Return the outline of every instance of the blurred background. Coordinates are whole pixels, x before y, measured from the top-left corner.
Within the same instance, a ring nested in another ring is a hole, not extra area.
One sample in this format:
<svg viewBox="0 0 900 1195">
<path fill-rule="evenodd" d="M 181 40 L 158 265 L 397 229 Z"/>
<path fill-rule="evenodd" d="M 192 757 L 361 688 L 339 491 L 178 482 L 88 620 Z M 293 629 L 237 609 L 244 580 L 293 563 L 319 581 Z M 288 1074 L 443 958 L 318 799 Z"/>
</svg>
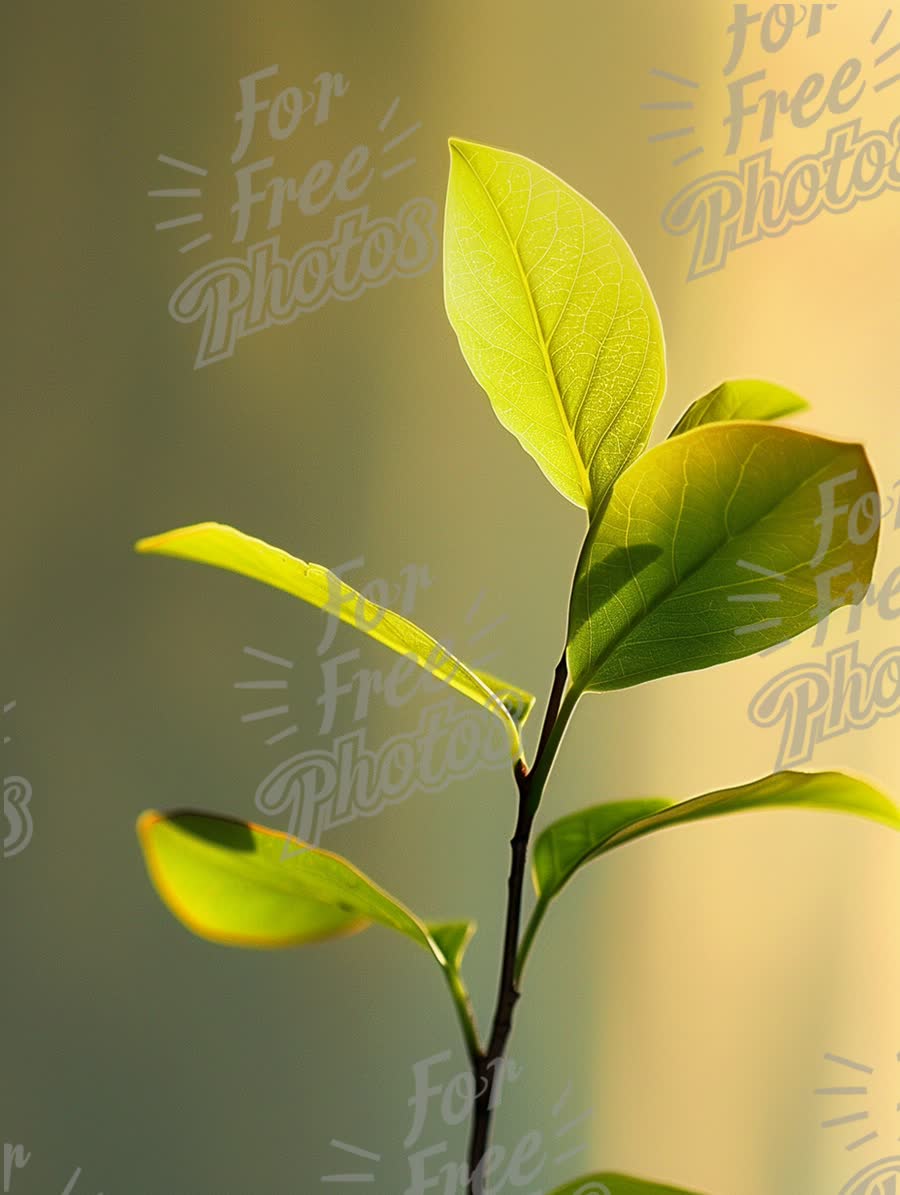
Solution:
<svg viewBox="0 0 900 1195">
<path fill-rule="evenodd" d="M 277 234 L 284 258 L 331 235 L 340 214 L 367 204 L 370 218 L 393 217 L 414 198 L 433 203 L 439 239 L 451 135 L 505 147 L 540 161 L 597 203 L 630 240 L 655 293 L 666 332 L 670 383 L 654 437 L 662 439 L 690 401 L 728 376 L 777 379 L 813 402 L 797 425 L 865 443 L 885 491 L 900 475 L 896 381 L 900 231 L 894 190 L 734 250 L 719 271 L 689 281 L 693 234 L 670 236 L 660 214 L 682 187 L 770 147 L 775 168 L 824 150 L 828 129 L 859 117 L 863 129 L 888 129 L 900 106 L 899 68 L 900 20 L 880 0 L 813 6 L 749 25 L 742 62 L 726 77 L 734 9 L 720 0 L 462 4 L 307 2 L 123 5 L 90 0 L 77 6 L 15 5 L 4 10 L 5 184 L 4 621 L 0 657 L 3 772 L 31 784 L 32 840 L 0 863 L 0 1137 L 32 1155 L 4 1178 L 10 1192 L 62 1192 L 77 1168 L 76 1195 L 268 1195 L 359 1188 L 322 1177 L 368 1171 L 379 1194 L 407 1190 L 414 1063 L 450 1050 L 429 1078 L 446 1083 L 466 1061 L 439 974 L 407 941 L 381 930 L 296 953 L 237 952 L 193 939 L 160 905 L 147 879 L 133 827 L 142 809 L 193 806 L 262 820 L 253 798 L 263 779 L 290 756 L 363 728 L 369 750 L 414 729 L 436 696 L 422 690 L 398 709 L 376 694 L 361 711 L 349 693 L 322 734 L 323 661 L 358 649 L 339 675 L 390 668 L 389 653 L 343 626 L 320 655 L 326 616 L 231 575 L 132 553 L 137 537 L 207 519 L 230 523 L 314 562 L 360 562 L 348 579 L 399 584 L 411 564 L 425 570 L 412 615 L 433 634 L 539 695 L 531 751 L 564 637 L 566 602 L 584 522 L 498 423 L 463 361 L 444 313 L 439 245 L 417 271 L 247 335 L 198 368 L 205 321 L 225 313 L 248 248 Z M 533 956 L 510 1050 L 523 1074 L 506 1088 L 494 1138 L 508 1149 L 534 1129 L 547 1148 L 541 1191 L 593 1168 L 625 1170 L 714 1195 L 836 1194 L 864 1166 L 899 1152 L 900 842 L 883 827 L 846 818 L 776 813 L 662 833 L 585 872 L 556 904 Z M 823 646 L 809 632 L 774 654 L 585 701 L 570 729 L 542 819 L 602 800 L 653 794 L 685 796 L 746 781 L 776 769 L 781 731 L 749 719 L 753 697 L 786 668 L 817 662 L 848 638 L 846 614 L 834 615 Z M 330 831 L 323 840 L 428 918 L 478 918 L 466 970 L 482 1025 L 494 1003 L 515 789 L 504 773 L 483 765 L 466 777 Z M 746 97 L 834 73 L 856 55 L 868 85 L 853 110 L 795 125 L 782 113 L 769 141 L 752 115 L 737 153 L 725 156 L 729 82 L 764 69 Z M 260 162 L 253 189 L 344 157 L 366 144 L 378 169 L 364 196 L 306 216 L 287 200 L 277 228 L 255 204 L 244 242 L 234 243 L 238 169 Z M 862 774 L 900 800 L 896 720 L 888 715 L 816 747 L 811 764 Z M 867 607 L 854 641 L 864 662 L 896 643 L 895 625 Z M 435 1099 L 415 1149 L 447 1143 L 446 1160 L 462 1157 L 466 1127 L 445 1124 Z M 257 124 L 239 162 L 241 80 L 278 65 L 256 81 Z M 827 1053 L 869 1068 L 864 1101 L 815 1096 L 816 1089 L 861 1081 Z M 168 303 L 189 276 L 207 270 L 196 296 L 198 320 L 178 323 Z M 893 519 L 885 523 L 876 583 L 882 587 L 899 563 Z M 288 677 L 284 690 L 236 689 L 236 683 Z M 869 1120 L 821 1125 L 866 1110 Z"/>
</svg>

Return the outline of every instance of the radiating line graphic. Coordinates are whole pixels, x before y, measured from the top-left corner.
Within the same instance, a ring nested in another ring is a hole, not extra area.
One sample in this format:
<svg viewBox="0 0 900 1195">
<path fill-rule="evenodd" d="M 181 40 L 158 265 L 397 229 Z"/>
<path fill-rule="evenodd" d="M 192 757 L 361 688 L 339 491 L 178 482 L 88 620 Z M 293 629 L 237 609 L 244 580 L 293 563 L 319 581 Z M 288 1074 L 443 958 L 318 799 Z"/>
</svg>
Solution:
<svg viewBox="0 0 900 1195">
<path fill-rule="evenodd" d="M 170 219 L 156 224 L 155 229 L 159 231 L 181 226 L 202 221 L 203 217 L 202 213 L 193 213 L 185 216 Z"/>
<path fill-rule="evenodd" d="M 882 54 L 875 58 L 875 65 L 880 66 L 891 57 L 900 50 L 900 43 L 897 43 Z"/>
<path fill-rule="evenodd" d="M 14 700 L 5 704 L 2 708 L 2 716 L 4 716 L 12 711 L 18 703 Z M 3 740 L 4 744 L 7 744 L 11 742 L 11 736 L 4 735 Z"/>
<path fill-rule="evenodd" d="M 480 607 L 487 593 L 487 589 L 483 588 L 477 596 L 469 610 L 465 616 L 465 621 L 468 625 L 472 620 Z"/>
<path fill-rule="evenodd" d="M 469 636 L 467 641 L 470 645 L 475 643 L 485 636 L 491 633 L 508 620 L 508 616 L 504 614 L 492 623 L 473 634 Z"/>
<path fill-rule="evenodd" d="M 165 187 L 152 189 L 147 192 L 148 197 L 157 200 L 168 200 L 183 201 L 189 199 L 203 199 L 203 188 L 194 187 Z M 203 211 L 195 211 L 157 222 L 154 226 L 156 231 L 164 231 L 202 222 L 204 218 Z M 168 167 L 205 178 L 208 172 L 202 167 L 159 153 L 157 161 Z M 179 246 L 179 253 L 187 253 L 212 239 L 212 233 L 205 233 Z"/>
<path fill-rule="evenodd" d="M 734 630 L 735 635 L 752 635 L 753 631 L 767 631 L 773 626 L 778 626 L 782 625 L 782 619 L 778 618 L 765 618 L 759 623 L 749 623 L 745 626 L 736 626 Z"/>
<path fill-rule="evenodd" d="M 248 646 L 243 647 L 243 653 L 255 658 L 289 669 L 294 669 L 294 662 L 279 656 L 273 655 Z"/>
<path fill-rule="evenodd" d="M 388 153 L 422 127 L 422 122 L 418 121 L 413 125 L 406 129 L 403 133 L 399 134 L 386 143 L 382 148 L 381 153 Z"/>
<path fill-rule="evenodd" d="M 666 113 L 688 111 L 694 108 L 693 100 L 685 99 L 682 92 L 678 99 L 662 99 L 645 102 L 639 106 L 644 110 Z M 696 125 L 688 125 L 679 128 L 662 130 L 648 136 L 649 143 L 664 143 L 696 136 Z M 700 83 L 668 71 L 652 68 L 648 73 L 655 78 L 682 88 L 696 90 L 700 89 Z M 697 145 L 672 159 L 672 165 L 677 166 L 696 157 L 704 152 L 704 145 Z"/>
<path fill-rule="evenodd" d="M 780 595 L 771 593 L 763 594 L 751 594 L 729 595 L 728 600 L 736 602 L 755 602 L 757 601 L 762 602 L 777 601 L 781 600 Z"/>
<path fill-rule="evenodd" d="M 398 95 L 392 102 L 387 112 L 378 125 L 378 130 L 383 133 L 393 117 L 400 102 L 400 98 Z"/>
<path fill-rule="evenodd" d="M 870 1074 L 874 1074 L 874 1068 L 868 1066 L 827 1052 L 824 1056 L 826 1060 L 864 1073 Z"/>
<path fill-rule="evenodd" d="M 828 1128 L 842 1125 L 862 1120 L 867 1120 L 869 1117 L 869 1112 L 864 1111 L 857 1113 L 849 1114 L 823 1122 L 821 1127 Z"/>
<path fill-rule="evenodd" d="M 271 736 L 265 740 L 265 745 L 270 746 L 296 734 L 299 730 L 299 726 L 294 724 Z"/>
<path fill-rule="evenodd" d="M 651 68 L 650 74 L 674 83 L 694 89 L 698 89 L 701 83 L 655 68 Z"/>
<path fill-rule="evenodd" d="M 376 1180 L 375 1167 L 371 1169 L 321 1175 L 320 1182 L 330 1184 L 373 1184 Z M 381 1155 L 336 1139 L 331 1139 L 330 1145 L 341 1152 L 366 1161 L 378 1162 L 382 1160 Z M 558 1139 L 566 1136 L 586 1121 L 592 1109 L 590 1108 L 554 1131 L 553 1138 Z M 586 1149 L 587 1143 L 583 1142 L 565 1150 L 553 1159 L 554 1164 L 558 1165 L 566 1162 Z M 571 1080 L 553 1108 L 552 1114 L 555 1120 L 564 1107 L 571 1093 L 572 1085 Z M 610 1195 L 608 1189 L 601 1185 L 596 1188 L 597 1195 Z M 450 1189 L 442 1186 L 441 1190 Z M 545 1189 L 542 1183 L 540 1190 Z M 591 1191 L 596 1190 L 592 1185 Z"/>
<path fill-rule="evenodd" d="M 737 562 L 738 566 L 750 571 L 756 572 L 760 575 L 768 577 L 772 579 L 785 580 L 785 574 L 779 573 L 749 561 L 739 560 Z"/>
<path fill-rule="evenodd" d="M 764 603 L 777 602 L 781 600 L 781 595 L 773 592 L 766 593 L 752 592 L 737 594 L 730 594 L 727 598 L 728 602 L 745 603 Z M 743 635 L 779 626 L 784 620 L 780 618 L 772 618 L 734 628 L 734 635 Z M 745 560 L 737 560 L 737 566 L 770 579 L 785 580 L 785 575 Z"/>
<path fill-rule="evenodd" d="M 889 25 L 893 12 L 888 8 L 871 38 L 871 45 L 876 45 Z M 893 57 L 900 49 L 900 43 L 896 43 L 875 57 L 874 62 L 875 68 L 880 68 Z M 900 73 L 896 73 L 873 84 L 873 92 L 878 93 L 900 82 Z"/>
<path fill-rule="evenodd" d="M 655 142 L 673 139 L 691 135 L 695 133 L 695 129 L 692 125 L 684 128 L 662 132 L 649 137 L 647 141 Z"/>
<path fill-rule="evenodd" d="M 206 176 L 209 172 L 201 167 L 191 164 L 182 161 L 160 153 L 157 160 L 162 163 L 200 176 Z"/>
<path fill-rule="evenodd" d="M 875 92 L 879 92 L 897 83 L 900 79 L 900 73 L 895 75 L 872 86 Z"/>
<path fill-rule="evenodd" d="M 831 1116 L 821 1122 L 821 1127 L 825 1129 L 842 1128 L 870 1120 L 870 1111 L 864 1108 L 860 1109 L 857 1104 L 856 1109 Z M 815 1094 L 831 1100 L 837 1098 L 869 1096 L 869 1085 L 849 1084 L 830 1086 L 816 1089 Z M 870 1075 L 874 1074 L 874 1068 L 845 1057 L 827 1052 L 824 1056 L 825 1061 L 859 1074 Z M 871 1130 L 860 1136 L 854 1136 L 844 1147 L 846 1151 L 851 1152 L 878 1138 L 879 1134 L 877 1130 Z"/>
<path fill-rule="evenodd" d="M 672 163 L 674 165 L 679 165 L 703 153 L 704 151 L 702 146 L 694 149 L 674 159 Z"/>
<path fill-rule="evenodd" d="M 871 38 L 871 44 L 875 46 L 880 39 L 888 25 L 893 14 L 890 8 L 884 14 L 879 24 Z"/>
<path fill-rule="evenodd" d="M 465 616 L 466 627 L 460 636 L 464 646 L 461 654 L 466 664 L 474 668 L 483 669 L 489 664 L 496 652 L 485 655 L 478 653 L 477 658 L 473 658 L 474 650 L 479 642 L 495 632 L 509 618 L 508 614 L 504 614 L 479 630 L 472 630 L 471 625 L 483 603 L 487 590 L 483 589 L 476 597 Z M 289 688 L 289 679 L 268 677 L 232 682 L 232 688 L 249 693 L 259 693 L 286 692 Z M 291 704 L 278 704 L 242 714 L 239 719 L 245 724 L 263 723 L 272 719 L 291 715 Z M 241 649 L 244 655 L 281 669 L 294 670 L 296 662 L 284 657 L 250 646 L 245 646 Z M 265 746 L 273 746 L 299 733 L 300 725 L 295 721 L 287 726 L 277 730 L 264 740 Z M 443 642 L 446 649 L 455 654 L 452 640 L 448 638 Z M 386 665 L 381 665 L 380 670 L 386 674 L 395 661 L 389 660 Z"/>
<path fill-rule="evenodd" d="M 173 188 L 147 191 L 148 196 L 156 198 L 166 198 L 199 197 L 202 195 L 202 190 L 198 188 Z"/>
<path fill-rule="evenodd" d="M 287 690 L 289 681 L 285 679 L 260 679 L 256 680 L 234 682 L 233 687 L 238 690 L 255 691 Z M 242 650 L 245 655 L 286 670 L 294 670 L 294 661 L 246 645 Z M 290 705 L 281 705 L 242 715 L 240 720 L 246 724 L 284 715 L 290 712 Z M 294 723 L 270 735 L 265 741 L 265 746 L 271 746 L 299 732 L 299 725 Z"/>
<path fill-rule="evenodd" d="M 289 711 L 289 706 L 278 706 L 246 714 L 241 716 L 241 722 L 253 722 L 275 716 L 279 716 Z"/>
<path fill-rule="evenodd" d="M 418 121 L 401 132 L 391 137 L 381 148 L 381 155 L 390 153 L 422 128 L 422 122 Z M 386 167 L 380 171 L 381 180 L 386 180 L 415 165 L 417 158 L 409 157 L 393 165 Z M 379 132 L 384 133 L 393 119 L 400 102 L 400 97 L 395 97 L 384 116 L 378 123 Z"/>
<path fill-rule="evenodd" d="M 212 233 L 206 233 L 180 247 L 178 252 L 183 253 L 188 252 L 202 244 L 207 242 L 212 239 Z"/>
<path fill-rule="evenodd" d="M 321 1176 L 321 1183 L 375 1183 L 375 1174 L 371 1173 L 349 1173 Z M 363 1159 L 377 1162 L 381 1160 L 381 1155 L 337 1140 L 332 1138 L 330 1144 L 337 1149 Z"/>
<path fill-rule="evenodd" d="M 878 1133 L 874 1131 L 849 1144 L 845 1147 L 847 1151 L 852 1151 L 873 1140 L 877 1139 Z"/>
<path fill-rule="evenodd" d="M 384 180 L 391 178 L 398 173 L 411 167 L 416 163 L 416 158 L 410 158 L 400 163 L 381 172 L 381 178 Z"/>
</svg>

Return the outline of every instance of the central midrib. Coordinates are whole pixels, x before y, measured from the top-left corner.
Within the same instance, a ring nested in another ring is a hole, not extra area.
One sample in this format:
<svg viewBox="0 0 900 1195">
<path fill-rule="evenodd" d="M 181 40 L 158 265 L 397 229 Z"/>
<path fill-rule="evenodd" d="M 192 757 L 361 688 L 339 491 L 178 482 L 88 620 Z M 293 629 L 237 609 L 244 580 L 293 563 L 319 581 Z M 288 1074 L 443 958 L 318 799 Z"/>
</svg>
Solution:
<svg viewBox="0 0 900 1195">
<path fill-rule="evenodd" d="M 518 271 L 527 300 L 543 358 L 545 370 L 567 442 L 575 462 L 586 508 L 590 510 L 592 499 L 592 489 L 590 479 L 578 448 L 573 429 L 569 423 L 549 356 L 549 348 L 545 341 L 525 272 L 517 249 L 504 220 L 485 183 L 474 169 L 468 157 L 462 155 L 473 176 L 481 187 L 499 222 L 507 241 Z"/>
<path fill-rule="evenodd" d="M 831 458 L 785 493 L 755 521 L 722 539 L 707 556 L 681 575 L 673 589 L 664 592 L 634 615 L 628 617 L 626 626 L 612 640 L 591 667 L 589 679 L 585 682 L 586 686 L 592 684 L 603 667 L 618 648 L 638 625 L 643 622 L 671 597 L 681 585 L 706 566 L 724 547 L 768 517 L 803 487 L 834 464 L 835 458 Z M 587 566 L 590 570 L 590 559 L 594 544 L 587 552 Z M 591 621 L 589 615 L 585 621 L 590 627 Z M 700 430 L 699 426 L 684 435 Z M 632 572 L 632 581 L 638 580 Z"/>
</svg>

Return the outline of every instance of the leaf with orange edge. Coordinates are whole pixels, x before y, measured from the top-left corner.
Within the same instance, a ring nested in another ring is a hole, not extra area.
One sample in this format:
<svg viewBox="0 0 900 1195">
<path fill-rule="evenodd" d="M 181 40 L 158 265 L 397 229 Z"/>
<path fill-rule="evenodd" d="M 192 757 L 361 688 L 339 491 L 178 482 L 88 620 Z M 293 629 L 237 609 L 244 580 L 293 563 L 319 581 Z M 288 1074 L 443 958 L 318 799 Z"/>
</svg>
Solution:
<svg viewBox="0 0 900 1195">
<path fill-rule="evenodd" d="M 442 967 L 447 962 L 442 951 L 424 923 L 342 857 L 271 829 L 227 817 L 186 811 L 163 813 L 148 811 L 138 821 L 138 834 L 151 879 L 163 903 L 190 931 L 213 942 L 253 948 L 276 948 L 311 943 L 358 932 L 376 922 L 402 933 L 433 953 Z"/>
</svg>

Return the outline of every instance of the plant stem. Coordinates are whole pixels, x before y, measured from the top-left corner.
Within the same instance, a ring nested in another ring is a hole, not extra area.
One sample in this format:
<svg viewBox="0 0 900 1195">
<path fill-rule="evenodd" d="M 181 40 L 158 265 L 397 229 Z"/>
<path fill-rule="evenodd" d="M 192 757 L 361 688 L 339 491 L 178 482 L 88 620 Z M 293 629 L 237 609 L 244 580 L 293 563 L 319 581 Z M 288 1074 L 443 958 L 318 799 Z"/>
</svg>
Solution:
<svg viewBox="0 0 900 1195">
<path fill-rule="evenodd" d="M 530 774 L 521 762 L 516 765 L 515 776 L 519 794 L 518 818 L 512 839 L 505 934 L 496 1008 L 488 1046 L 472 1060 L 476 1094 L 469 1152 L 467 1189 L 471 1195 L 483 1195 L 484 1179 L 481 1170 L 488 1146 L 493 1110 L 493 1093 L 499 1062 L 503 1059 L 512 1024 L 513 1011 L 520 995 L 516 982 L 516 960 L 519 941 L 522 899 L 530 833 L 551 764 L 574 704 L 567 709 L 563 697 L 567 680 L 565 652 L 556 668 L 533 770 Z"/>
<path fill-rule="evenodd" d="M 443 968 L 465 1040 L 470 1062 L 474 1070 L 479 1063 L 483 1053 L 470 997 L 458 971 L 455 966 L 451 965 Z"/>
<path fill-rule="evenodd" d="M 536 758 L 534 767 L 529 776 L 528 798 L 529 806 L 532 816 L 536 813 L 551 769 L 569 721 L 582 694 L 582 689 L 573 687 L 569 688 L 554 719 L 553 724 L 548 733 L 544 751 Z"/>
</svg>

